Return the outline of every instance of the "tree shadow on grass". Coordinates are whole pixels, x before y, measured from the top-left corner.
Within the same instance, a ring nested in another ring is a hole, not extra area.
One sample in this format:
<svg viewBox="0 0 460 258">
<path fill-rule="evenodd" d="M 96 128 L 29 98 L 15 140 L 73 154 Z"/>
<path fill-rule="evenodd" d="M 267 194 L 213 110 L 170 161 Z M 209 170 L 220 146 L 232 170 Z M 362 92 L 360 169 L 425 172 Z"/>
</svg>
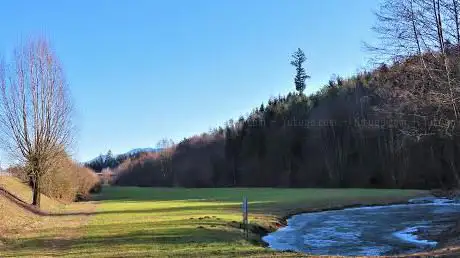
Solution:
<svg viewBox="0 0 460 258">
<path fill-rule="evenodd" d="M 7 252 L 28 255 L 44 255 L 54 253 L 64 254 L 71 252 L 75 254 L 94 253 L 104 252 L 108 254 L 122 250 L 126 247 L 131 250 L 148 251 L 144 249 L 159 247 L 172 250 L 176 247 L 194 245 L 202 246 L 208 244 L 227 244 L 232 241 L 235 241 L 242 237 L 240 233 L 218 229 L 204 228 L 169 228 L 166 230 L 159 230 L 152 229 L 142 230 L 138 230 L 127 233 L 111 234 L 100 234 L 75 238 L 62 238 L 44 237 L 20 239 L 18 242 L 8 243 L 4 249 Z M 159 251 L 153 249 L 149 251 Z M 162 250 L 166 253 L 168 251 Z"/>
<path fill-rule="evenodd" d="M 6 198 L 20 207 L 28 211 L 37 215 L 45 216 L 50 214 L 41 210 L 36 207 L 24 202 L 20 198 L 13 194 L 9 192 L 0 186 L 0 195 Z"/>
<path fill-rule="evenodd" d="M 212 205 L 192 205 L 188 206 L 185 204 L 184 206 L 168 207 L 151 208 L 139 209 L 118 209 L 114 210 L 92 211 L 73 212 L 57 213 L 46 213 L 42 215 L 61 217 L 64 216 L 92 215 L 117 214 L 145 214 L 151 213 L 153 214 L 158 213 L 179 212 L 183 212 L 196 211 L 201 213 L 217 211 L 226 211 L 233 212 L 238 211 L 242 208 L 240 204 L 232 203 L 219 203 Z M 256 203 L 250 203 L 250 209 L 253 211 L 264 211 L 267 207 L 274 206 L 274 203 L 270 202 L 258 202 Z"/>
<path fill-rule="evenodd" d="M 51 216 L 55 216 L 59 217 L 64 216 L 93 215 L 116 214 L 122 215 L 123 214 L 138 214 L 153 213 L 151 214 L 160 213 L 176 212 L 199 211 L 210 211 L 229 210 L 234 209 L 240 206 L 233 204 L 220 204 L 218 205 L 205 205 L 195 206 L 173 207 L 160 208 L 142 209 L 136 209 L 114 210 L 99 211 L 79 212 L 55 213 L 48 213 L 45 215 Z"/>
<path fill-rule="evenodd" d="M 86 225 L 77 229 L 81 232 L 86 232 L 87 234 L 96 235 L 118 234 L 120 232 L 143 231 L 152 231 L 157 232 L 168 231 L 169 234 L 171 229 L 186 227 L 188 229 L 199 229 L 200 226 L 211 229 L 222 226 L 228 226 L 228 221 L 219 219 L 218 217 L 210 217 L 206 216 L 206 218 L 199 219 L 196 217 L 192 217 L 184 219 L 139 222 L 117 223 L 111 223 L 96 225 Z M 40 233 L 43 236 L 52 236 L 56 234 L 55 229 L 48 229 L 46 230 L 41 230 Z M 76 228 L 71 227 L 61 227 L 58 232 L 70 232 Z"/>
</svg>

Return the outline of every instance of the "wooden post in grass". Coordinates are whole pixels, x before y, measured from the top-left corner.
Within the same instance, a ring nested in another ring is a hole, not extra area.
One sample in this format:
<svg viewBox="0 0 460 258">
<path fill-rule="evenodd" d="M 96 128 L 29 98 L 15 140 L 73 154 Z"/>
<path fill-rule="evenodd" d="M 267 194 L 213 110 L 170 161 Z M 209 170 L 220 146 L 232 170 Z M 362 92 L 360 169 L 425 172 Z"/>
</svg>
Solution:
<svg viewBox="0 0 460 258">
<path fill-rule="evenodd" d="M 247 240 L 248 238 L 248 206 L 247 197 L 243 197 L 242 209 L 243 213 L 243 226 L 245 237 Z"/>
</svg>

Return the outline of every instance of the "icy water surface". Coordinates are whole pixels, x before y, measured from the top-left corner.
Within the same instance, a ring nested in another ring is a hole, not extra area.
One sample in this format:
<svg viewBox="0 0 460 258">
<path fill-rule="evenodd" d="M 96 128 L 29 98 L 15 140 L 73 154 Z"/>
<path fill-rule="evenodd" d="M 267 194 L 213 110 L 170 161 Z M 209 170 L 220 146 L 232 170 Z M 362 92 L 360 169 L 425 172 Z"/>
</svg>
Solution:
<svg viewBox="0 0 460 258">
<path fill-rule="evenodd" d="M 435 239 L 435 237 L 427 236 L 426 232 L 438 231 L 447 227 L 460 217 L 460 202 L 432 197 L 413 199 L 407 204 L 356 208 L 312 213 L 306 213 L 294 216 L 288 220 L 288 225 L 264 237 L 263 240 L 268 243 L 270 248 L 278 250 L 289 250 L 318 255 L 346 255 L 350 256 L 365 255 L 383 255 L 408 253 L 420 251 L 435 247 L 437 242 L 428 238 Z"/>
</svg>

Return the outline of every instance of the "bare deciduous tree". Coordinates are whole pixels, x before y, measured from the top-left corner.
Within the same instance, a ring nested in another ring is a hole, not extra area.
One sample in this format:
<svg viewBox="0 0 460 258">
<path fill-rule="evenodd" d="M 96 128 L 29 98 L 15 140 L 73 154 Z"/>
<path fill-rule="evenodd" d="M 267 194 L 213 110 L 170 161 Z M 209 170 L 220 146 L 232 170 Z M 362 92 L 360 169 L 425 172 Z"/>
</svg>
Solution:
<svg viewBox="0 0 460 258">
<path fill-rule="evenodd" d="M 175 145 L 174 144 L 174 143 L 172 139 L 171 139 L 164 138 L 159 141 L 158 142 L 156 145 L 157 148 L 160 149 L 167 149 Z"/>
<path fill-rule="evenodd" d="M 409 127 L 403 128 L 404 134 L 420 138 L 426 135 L 451 136 L 455 133 L 456 125 L 459 118 L 460 84 L 459 53 L 460 49 L 459 0 L 385 0 L 377 13 L 378 23 L 373 29 L 379 36 L 381 44 L 373 48 L 379 55 L 383 54 L 395 61 L 396 65 L 393 70 L 399 69 L 400 76 L 395 79 L 391 89 L 382 89 L 385 95 L 383 99 L 391 102 L 385 102 L 382 109 L 391 113 L 413 118 L 414 123 L 408 123 Z"/>
<path fill-rule="evenodd" d="M 158 142 L 156 146 L 159 150 L 160 152 L 161 170 L 163 174 L 164 177 L 171 176 L 172 183 L 173 187 L 177 181 L 177 176 L 174 172 L 172 165 L 172 159 L 174 143 L 171 139 L 163 138 Z"/>
<path fill-rule="evenodd" d="M 51 50 L 48 42 L 43 39 L 37 39 L 22 46 L 15 51 L 11 62 L 7 64 L 3 61 L 0 66 L 0 122 L 1 134 L 6 150 L 15 160 L 24 166 L 33 188 L 33 205 L 40 207 L 40 185 L 43 178 L 72 143 L 72 106 L 70 102 L 68 87 L 61 67 L 55 53 Z"/>
</svg>

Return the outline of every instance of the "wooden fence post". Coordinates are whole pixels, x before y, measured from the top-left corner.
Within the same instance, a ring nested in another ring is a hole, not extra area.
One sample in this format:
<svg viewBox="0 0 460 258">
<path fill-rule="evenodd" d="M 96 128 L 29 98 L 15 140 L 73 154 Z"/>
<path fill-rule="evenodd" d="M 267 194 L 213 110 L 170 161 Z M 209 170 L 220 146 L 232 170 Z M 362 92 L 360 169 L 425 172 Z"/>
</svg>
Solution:
<svg viewBox="0 0 460 258">
<path fill-rule="evenodd" d="M 246 240 L 247 239 L 248 239 L 249 232 L 248 223 L 248 204 L 247 197 L 243 197 L 242 209 L 243 213 L 243 227 Z"/>
</svg>

